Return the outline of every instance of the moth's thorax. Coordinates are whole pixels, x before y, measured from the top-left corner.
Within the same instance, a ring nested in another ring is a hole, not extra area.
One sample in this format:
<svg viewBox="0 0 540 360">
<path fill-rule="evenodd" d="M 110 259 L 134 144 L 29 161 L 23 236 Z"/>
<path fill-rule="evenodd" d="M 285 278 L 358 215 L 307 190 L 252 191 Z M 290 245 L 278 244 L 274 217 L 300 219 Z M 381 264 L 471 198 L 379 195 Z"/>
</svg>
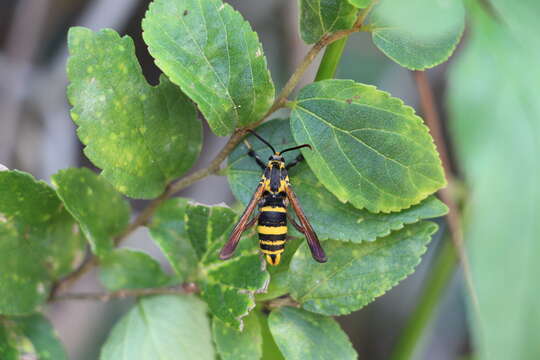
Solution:
<svg viewBox="0 0 540 360">
<path fill-rule="evenodd" d="M 285 167 L 285 162 L 280 160 L 274 160 L 271 156 L 271 160 L 269 161 L 262 177 L 264 184 L 264 190 L 271 194 L 275 194 L 284 193 L 288 180 L 288 176 L 287 171 Z"/>
</svg>

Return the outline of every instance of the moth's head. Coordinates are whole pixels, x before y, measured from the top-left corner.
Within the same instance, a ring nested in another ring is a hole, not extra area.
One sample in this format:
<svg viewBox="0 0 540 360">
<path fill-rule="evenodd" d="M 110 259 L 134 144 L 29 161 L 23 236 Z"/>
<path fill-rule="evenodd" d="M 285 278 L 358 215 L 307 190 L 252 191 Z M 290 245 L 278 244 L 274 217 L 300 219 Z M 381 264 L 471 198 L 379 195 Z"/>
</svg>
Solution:
<svg viewBox="0 0 540 360">
<path fill-rule="evenodd" d="M 268 160 L 272 163 L 277 162 L 277 163 L 281 163 L 285 161 L 284 160 L 283 156 L 280 155 L 280 153 L 276 153 L 271 156 L 270 156 Z"/>
</svg>

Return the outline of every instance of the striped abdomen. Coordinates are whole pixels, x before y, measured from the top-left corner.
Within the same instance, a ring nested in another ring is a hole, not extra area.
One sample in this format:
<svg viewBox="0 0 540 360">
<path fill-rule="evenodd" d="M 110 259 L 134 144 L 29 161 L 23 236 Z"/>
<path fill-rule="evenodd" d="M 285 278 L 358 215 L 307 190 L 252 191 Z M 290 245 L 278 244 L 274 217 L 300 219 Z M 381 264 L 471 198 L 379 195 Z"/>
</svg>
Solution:
<svg viewBox="0 0 540 360">
<path fill-rule="evenodd" d="M 287 234 L 287 210 L 281 201 L 280 203 L 276 203 L 269 205 L 266 204 L 260 208 L 260 212 L 257 229 L 259 236 L 259 241 L 261 250 L 265 255 L 267 262 L 273 265 L 278 265 L 281 259 L 281 255 L 284 250 Z"/>
</svg>

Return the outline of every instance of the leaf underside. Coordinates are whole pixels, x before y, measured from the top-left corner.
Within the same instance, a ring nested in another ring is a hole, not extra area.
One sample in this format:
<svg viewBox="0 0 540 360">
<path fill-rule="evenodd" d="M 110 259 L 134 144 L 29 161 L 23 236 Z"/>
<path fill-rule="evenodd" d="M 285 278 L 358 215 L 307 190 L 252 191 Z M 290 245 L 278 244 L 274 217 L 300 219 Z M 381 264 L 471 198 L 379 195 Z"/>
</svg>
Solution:
<svg viewBox="0 0 540 360">
<path fill-rule="evenodd" d="M 334 319 L 305 311 L 305 310 L 289 307 L 281 307 L 271 312 L 269 319 L 269 326 L 273 337 L 277 345 L 287 360 L 320 359 L 357 359 L 358 356 L 347 336 Z"/>
<path fill-rule="evenodd" d="M 462 1 L 448 0 L 433 1 L 429 0 L 414 0 L 410 1 L 394 0 L 381 0 L 374 8 L 367 20 L 366 25 L 371 31 L 374 44 L 386 55 L 400 65 L 412 70 L 424 70 L 435 66 L 447 60 L 455 49 L 463 33 L 465 24 L 465 14 Z"/>
<path fill-rule="evenodd" d="M 158 356 L 163 359 L 169 359 L 188 360 L 192 359 L 209 360 L 214 360 L 215 356 L 212 344 L 210 325 L 206 313 L 206 306 L 194 296 L 188 295 L 179 296 L 164 295 L 141 298 L 136 304 L 114 327 L 102 350 L 100 360 L 135 359 L 154 359 Z"/>
</svg>

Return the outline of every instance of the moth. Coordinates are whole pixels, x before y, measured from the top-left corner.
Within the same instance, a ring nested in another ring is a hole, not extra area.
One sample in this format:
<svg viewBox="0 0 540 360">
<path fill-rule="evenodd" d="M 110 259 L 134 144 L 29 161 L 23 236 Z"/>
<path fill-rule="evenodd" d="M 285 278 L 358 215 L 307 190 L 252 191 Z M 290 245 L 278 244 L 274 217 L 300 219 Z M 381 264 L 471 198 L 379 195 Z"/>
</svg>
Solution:
<svg viewBox="0 0 540 360">
<path fill-rule="evenodd" d="M 270 265 L 274 266 L 279 264 L 287 241 L 287 220 L 298 230 L 304 234 L 314 259 L 322 263 L 326 262 L 327 258 L 316 234 L 303 211 L 289 181 L 288 170 L 304 159 L 301 154 L 287 165 L 282 154 L 286 152 L 306 147 L 311 148 L 310 144 L 305 144 L 293 147 L 277 152 L 271 144 L 253 131 L 249 131 L 271 149 L 273 153 L 265 164 L 248 143 L 248 155 L 253 158 L 263 171 L 261 178 L 252 197 L 235 227 L 233 228 L 228 241 L 220 251 L 220 258 L 224 260 L 229 259 L 233 254 L 241 237 L 242 233 L 257 223 L 257 229 L 261 251 Z M 300 224 L 289 214 L 287 209 L 290 204 L 300 222 Z M 259 211 L 256 215 L 251 217 L 257 207 Z"/>
</svg>

